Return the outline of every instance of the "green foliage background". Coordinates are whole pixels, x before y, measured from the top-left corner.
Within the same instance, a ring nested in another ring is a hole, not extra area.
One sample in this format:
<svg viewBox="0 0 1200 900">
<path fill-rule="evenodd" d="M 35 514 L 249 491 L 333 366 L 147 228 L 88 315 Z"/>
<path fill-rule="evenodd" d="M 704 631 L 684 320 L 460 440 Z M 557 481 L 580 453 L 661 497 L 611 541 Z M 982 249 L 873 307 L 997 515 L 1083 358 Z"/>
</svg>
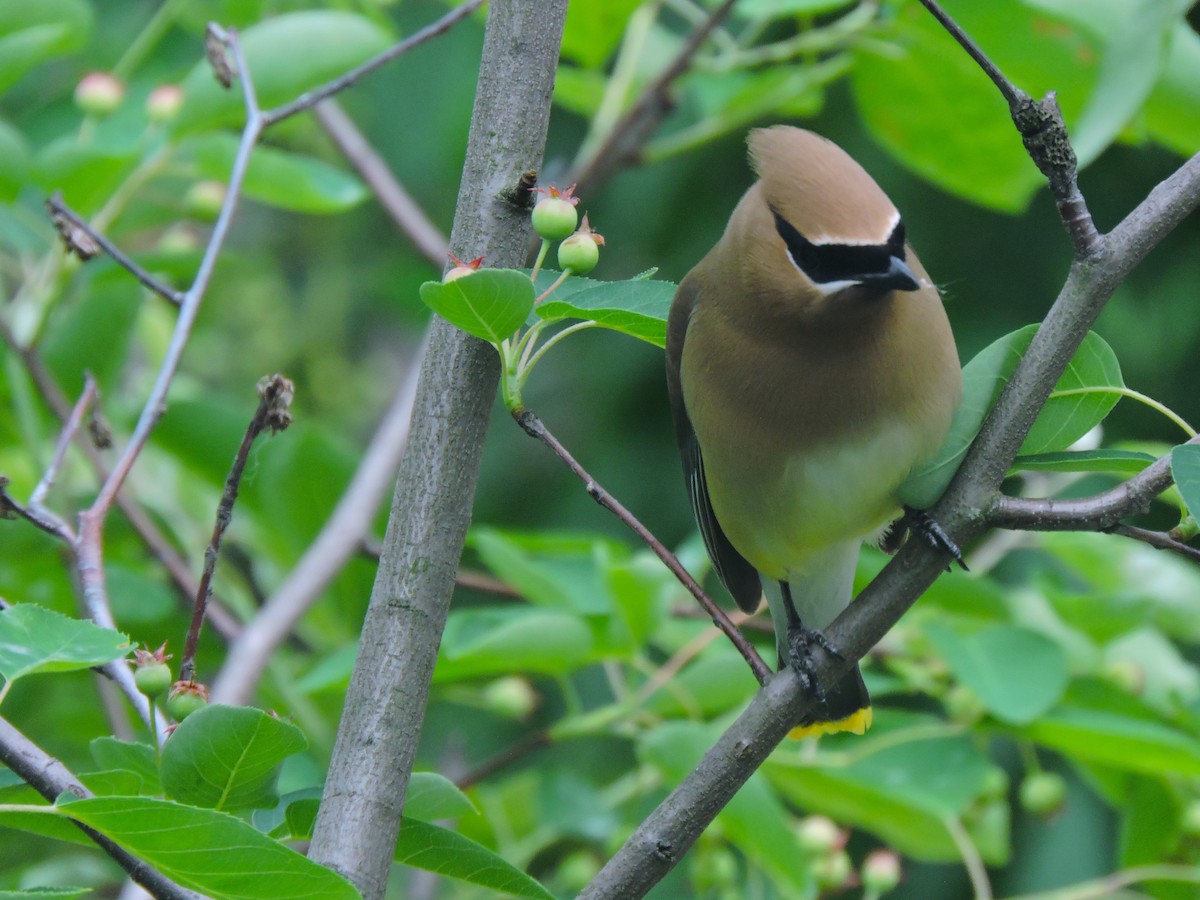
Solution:
<svg viewBox="0 0 1200 900">
<path fill-rule="evenodd" d="M 870 735 L 782 747 L 654 896 L 799 897 L 816 892 L 796 834 L 801 817 L 818 812 L 854 829 L 847 848 L 856 865 L 871 848 L 890 845 L 909 859 L 898 897 L 963 897 L 970 889 L 960 859 L 964 839 L 988 866 L 998 896 L 1044 890 L 1150 862 L 1196 866 L 1200 763 L 1200 571 L 1123 539 L 1095 535 L 993 536 L 971 575 L 947 573 L 887 640 L 865 671 L 880 708 Z M 517 589 L 519 601 L 464 588 L 456 594 L 423 736 L 421 767 L 457 780 L 512 747 L 534 747 L 467 791 L 479 812 L 454 812 L 456 829 L 542 880 L 557 896 L 569 896 L 693 763 L 754 689 L 753 677 L 720 640 L 695 650 L 708 625 L 678 613 L 687 597 L 554 459 L 496 408 L 465 564 Z M 164 349 L 174 313 L 103 257 L 82 267 L 62 257 L 40 203 L 56 188 L 83 215 L 107 215 L 107 233 L 151 269 L 186 285 L 208 232 L 182 200 L 197 179 L 225 178 L 240 114 L 235 92 L 224 108 L 199 55 L 206 20 L 257 32 L 266 56 L 254 73 L 262 91 L 296 67 L 321 81 L 445 12 L 428 0 L 202 0 L 0 3 L 0 317 L 22 342 L 32 341 L 65 394 L 77 396 L 85 368 L 96 376 L 118 437 L 128 433 Z M 608 239 L 595 278 L 626 279 L 651 267 L 677 282 L 716 239 L 749 178 L 742 137 L 750 125 L 790 120 L 845 146 L 888 190 L 945 298 L 964 362 L 1001 335 L 1042 318 L 1072 257 L 1056 213 L 993 87 L 914 2 L 852 5 L 831 0 L 743 0 L 733 29 L 764 13 L 756 48 L 785 46 L 815 24 L 830 42 L 775 60 L 718 53 L 679 84 L 678 105 L 636 166 L 583 198 L 592 222 Z M 382 408 L 408 370 L 428 316 L 417 287 L 439 274 L 396 232 L 311 118 L 305 115 L 270 132 L 171 396 L 170 407 L 127 487 L 198 569 L 222 482 L 264 374 L 281 370 L 297 383 L 296 425 L 254 451 L 215 590 L 247 617 L 301 556 L 347 483 Z M 1108 229 L 1200 144 L 1200 44 L 1185 4 L 1160 0 L 1000 0 L 986 5 L 959 0 L 946 6 L 1004 70 L 1034 96 L 1055 89 L 1086 163 L 1080 181 L 1100 228 Z M 598 328 L 547 354 L 524 399 L 610 491 L 699 572 L 705 568 L 678 471 L 657 348 Z M 439 226 L 449 231 L 469 120 L 483 23 L 479 15 L 340 96 L 399 178 Z M 570 10 L 543 181 L 555 182 L 680 44 L 683 2 L 649 26 L 648 4 L 576 0 Z M 1200 280 L 1195 219 L 1175 232 L 1113 297 L 1096 330 L 1117 351 L 1126 383 L 1197 422 L 1195 286 Z M 277 793 L 286 797 L 321 784 L 374 568 L 353 559 L 273 662 L 258 699 L 298 725 L 309 745 L 283 762 Z M 88 743 L 112 732 L 90 673 L 35 674 L 12 685 L 0 713 L 78 772 L 107 768 Z M 117 622 L 135 641 L 179 647 L 187 623 L 180 599 L 119 514 L 106 527 L 106 569 Z M 0 346 L 0 468 L 16 498 L 29 496 L 59 431 L 16 354 Z M 0 524 L 0 597 L 77 615 L 77 599 L 59 546 L 21 521 Z M 0 888 L 115 883 L 116 867 L 83 847 L 5 829 L 0 845 Z M 1106 422 L 1104 444 L 1162 452 L 1182 439 L 1177 427 L 1146 407 L 1122 402 Z M 120 110 L 87 120 L 71 102 L 81 76 L 119 66 L 129 85 Z M 1066 802 L 1053 816 L 1030 815 L 1017 803 L 1017 784 L 1038 767 L 1066 778 Z M 96 483 L 75 459 L 50 498 L 65 516 L 90 503 Z M 148 127 L 142 100 L 164 82 L 191 88 L 179 119 Z M 490 897 L 490 890 L 447 880 L 429 888 L 398 866 L 394 896 Z M 1114 480 L 1046 473 L 1011 486 L 1081 496 Z M 224 648 L 209 628 L 198 661 L 202 679 L 219 669 Z M 1157 881 L 1144 889 L 1155 897 L 1193 897 L 1192 885 Z M 277 17 L 300 10 L 325 10 L 305 27 Z M 1179 509 L 1162 503 L 1151 520 L 1170 528 Z M 864 582 L 883 563 L 868 552 L 859 572 Z"/>
</svg>

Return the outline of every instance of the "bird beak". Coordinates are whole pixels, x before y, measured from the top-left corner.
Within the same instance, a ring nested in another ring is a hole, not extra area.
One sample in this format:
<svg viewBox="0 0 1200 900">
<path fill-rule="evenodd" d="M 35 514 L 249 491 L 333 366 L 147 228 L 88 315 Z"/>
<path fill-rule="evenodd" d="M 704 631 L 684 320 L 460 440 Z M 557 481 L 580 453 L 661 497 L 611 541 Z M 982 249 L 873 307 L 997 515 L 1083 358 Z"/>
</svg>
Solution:
<svg viewBox="0 0 1200 900">
<path fill-rule="evenodd" d="M 913 291 L 918 289 L 919 283 L 908 265 L 899 257 L 891 256 L 887 271 L 860 276 L 859 283 L 877 288 L 889 290 Z"/>
</svg>

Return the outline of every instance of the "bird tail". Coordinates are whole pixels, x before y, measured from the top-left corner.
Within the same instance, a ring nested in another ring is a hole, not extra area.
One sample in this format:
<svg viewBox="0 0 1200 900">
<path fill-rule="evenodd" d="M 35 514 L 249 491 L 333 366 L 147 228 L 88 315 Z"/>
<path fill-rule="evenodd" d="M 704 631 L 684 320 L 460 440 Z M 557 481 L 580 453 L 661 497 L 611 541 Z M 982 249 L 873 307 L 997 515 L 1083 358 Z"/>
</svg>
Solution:
<svg viewBox="0 0 1200 900">
<path fill-rule="evenodd" d="M 834 685 L 825 691 L 824 701 L 813 705 L 798 725 L 788 735 L 794 739 L 846 731 L 860 735 L 864 734 L 873 721 L 869 694 L 857 663 Z"/>
</svg>

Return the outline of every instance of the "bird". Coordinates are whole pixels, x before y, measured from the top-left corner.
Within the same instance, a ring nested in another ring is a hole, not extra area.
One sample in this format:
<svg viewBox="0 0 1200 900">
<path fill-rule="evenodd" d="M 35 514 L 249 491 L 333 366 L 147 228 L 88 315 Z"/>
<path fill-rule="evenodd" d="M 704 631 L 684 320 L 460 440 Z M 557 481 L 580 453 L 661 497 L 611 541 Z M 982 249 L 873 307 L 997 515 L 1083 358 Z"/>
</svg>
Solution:
<svg viewBox="0 0 1200 900">
<path fill-rule="evenodd" d="M 668 393 L 691 506 L 716 574 L 742 610 L 754 612 L 765 594 L 776 633 L 780 669 L 792 664 L 815 700 L 791 732 L 794 738 L 843 731 L 863 734 L 872 722 L 870 699 L 858 665 L 827 688 L 816 683 L 811 665 L 813 643 L 837 654 L 821 633 L 852 600 L 854 572 L 862 546 L 907 522 L 949 542 L 932 521 L 903 505 L 899 489 L 909 474 L 933 457 L 944 439 L 963 391 L 956 343 L 938 290 L 906 240 L 904 223 L 894 204 L 862 166 L 832 141 L 801 128 L 778 124 L 748 133 L 749 161 L 758 178 L 742 196 L 718 242 L 680 282 L 669 309 L 666 344 Z"/>
</svg>

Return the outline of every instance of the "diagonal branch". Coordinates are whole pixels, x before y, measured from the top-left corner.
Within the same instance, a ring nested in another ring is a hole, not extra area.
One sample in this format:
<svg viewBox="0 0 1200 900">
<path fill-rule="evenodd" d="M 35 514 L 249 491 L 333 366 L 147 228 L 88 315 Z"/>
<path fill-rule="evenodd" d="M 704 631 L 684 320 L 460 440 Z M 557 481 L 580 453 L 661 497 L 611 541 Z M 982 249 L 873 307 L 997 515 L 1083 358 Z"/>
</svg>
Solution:
<svg viewBox="0 0 1200 900">
<path fill-rule="evenodd" d="M 548 429 L 536 414 L 527 409 L 522 409 L 513 415 L 518 424 L 531 436 L 539 440 L 552 450 L 585 485 L 588 493 L 595 501 L 615 515 L 641 539 L 660 559 L 693 596 L 711 619 L 714 625 L 724 633 L 749 665 L 760 685 L 766 683 L 773 672 L 724 611 L 713 601 L 673 554 L 631 513 L 615 498 L 600 486 Z"/>
</svg>

